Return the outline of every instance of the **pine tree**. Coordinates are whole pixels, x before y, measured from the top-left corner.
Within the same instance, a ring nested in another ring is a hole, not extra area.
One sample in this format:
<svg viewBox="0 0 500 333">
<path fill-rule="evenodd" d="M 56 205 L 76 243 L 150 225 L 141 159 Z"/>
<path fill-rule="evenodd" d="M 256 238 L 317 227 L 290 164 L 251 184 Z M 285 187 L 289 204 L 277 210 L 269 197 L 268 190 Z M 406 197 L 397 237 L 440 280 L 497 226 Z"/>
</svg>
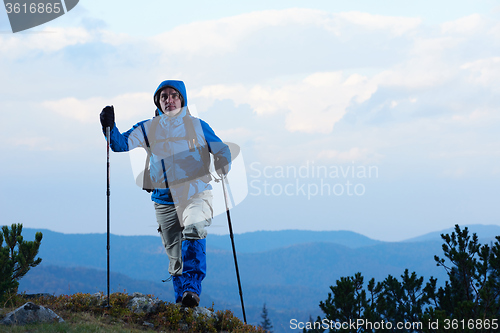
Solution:
<svg viewBox="0 0 500 333">
<path fill-rule="evenodd" d="M 266 307 L 266 304 L 264 303 L 261 316 L 262 320 L 261 324 L 258 326 L 260 327 L 267 332 L 272 333 L 273 326 L 270 319 L 269 320 L 268 311 Z"/>
<path fill-rule="evenodd" d="M 0 302 L 4 298 L 7 293 L 17 292 L 19 281 L 30 269 L 37 266 L 43 260 L 40 258 L 34 258 L 37 256 L 41 242 L 43 236 L 41 232 L 37 232 L 35 236 L 35 241 L 24 241 L 21 235 L 22 231 L 22 224 L 12 224 L 11 229 L 7 226 L 3 226 L 0 232 Z"/>
<path fill-rule="evenodd" d="M 417 277 L 416 272 L 410 273 L 407 268 L 399 281 L 390 275 L 382 282 L 383 290 L 377 300 L 376 310 L 384 320 L 399 323 L 416 323 L 422 320 L 425 307 L 432 303 L 435 287 L 437 280 L 433 278 L 424 286 L 424 277 Z M 405 330 L 400 331 L 405 332 Z"/>
<path fill-rule="evenodd" d="M 336 286 L 330 286 L 331 293 L 328 293 L 328 298 L 325 302 L 321 301 L 320 303 L 320 307 L 326 315 L 326 319 L 330 321 L 343 323 L 353 321 L 364 318 L 364 309 L 368 302 L 366 292 L 363 288 L 363 277 L 361 273 L 357 273 L 352 277 L 341 277 L 341 279 L 336 281 Z M 356 330 L 347 328 L 347 329 L 340 328 L 339 332 L 351 333 L 356 332 Z"/>
<path fill-rule="evenodd" d="M 457 225 L 451 235 L 442 233 L 444 258 L 435 256 L 435 260 L 438 266 L 442 266 L 447 272 L 449 278 L 444 287 L 440 287 L 436 294 L 436 309 L 428 311 L 430 319 L 445 318 L 459 321 L 464 319 L 483 322 L 487 319 L 498 318 L 500 314 L 500 236 L 495 237 L 496 241 L 490 245 L 481 245 L 476 234 L 470 235 L 466 226 L 463 230 Z M 462 332 L 474 332 L 476 327 L 465 327 Z"/>
<path fill-rule="evenodd" d="M 319 304 L 328 320 L 335 322 L 348 322 L 363 318 L 366 322 L 421 323 L 420 327 L 412 327 L 412 332 L 449 332 L 451 327 L 460 326 L 460 332 L 499 332 L 498 319 L 500 315 L 500 236 L 495 237 L 496 241 L 490 245 L 481 245 L 476 234 L 470 236 L 467 228 L 462 229 L 456 224 L 455 231 L 450 234 L 442 234 L 444 259 L 435 255 L 436 263 L 447 271 L 449 280 L 436 291 L 437 279 L 431 277 L 424 287 L 424 279 L 406 270 L 399 280 L 389 275 L 384 281 L 376 283 L 374 279 L 370 280 L 365 290 L 361 273 L 357 273 L 351 277 L 341 277 L 331 289 L 327 300 Z M 364 328 L 362 332 L 407 332 L 407 329 L 374 329 Z M 357 332 L 352 328 L 340 328 L 337 332 Z M 429 323 L 439 323 L 439 327 L 431 327 Z M 451 325 L 443 326 L 446 321 Z"/>
</svg>

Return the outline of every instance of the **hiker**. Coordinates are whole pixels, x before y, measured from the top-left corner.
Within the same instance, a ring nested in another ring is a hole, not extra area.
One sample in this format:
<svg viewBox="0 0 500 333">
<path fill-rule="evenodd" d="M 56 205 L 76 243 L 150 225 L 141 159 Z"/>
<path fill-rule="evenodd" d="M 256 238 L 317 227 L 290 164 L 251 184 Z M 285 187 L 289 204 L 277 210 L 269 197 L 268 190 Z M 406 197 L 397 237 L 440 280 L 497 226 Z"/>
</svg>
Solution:
<svg viewBox="0 0 500 333">
<path fill-rule="evenodd" d="M 184 82 L 175 80 L 166 80 L 159 85 L 153 96 L 156 109 L 154 118 L 140 122 L 124 133 L 120 133 L 114 122 L 114 106 L 106 106 L 99 115 L 104 130 L 110 126 L 110 147 L 115 152 L 129 151 L 137 147 L 145 148 L 148 153 L 147 166 L 144 171 L 143 188 L 152 192 L 151 198 L 154 203 L 159 232 L 169 260 L 168 271 L 172 278 L 176 302 L 187 307 L 196 307 L 200 303 L 201 283 L 206 274 L 206 228 L 211 224 L 212 214 L 212 197 L 210 181 L 212 177 L 209 171 L 210 159 L 209 152 L 213 155 L 215 168 L 220 177 L 229 171 L 231 157 L 229 147 L 223 143 L 207 123 L 189 113 L 187 96 Z"/>
</svg>

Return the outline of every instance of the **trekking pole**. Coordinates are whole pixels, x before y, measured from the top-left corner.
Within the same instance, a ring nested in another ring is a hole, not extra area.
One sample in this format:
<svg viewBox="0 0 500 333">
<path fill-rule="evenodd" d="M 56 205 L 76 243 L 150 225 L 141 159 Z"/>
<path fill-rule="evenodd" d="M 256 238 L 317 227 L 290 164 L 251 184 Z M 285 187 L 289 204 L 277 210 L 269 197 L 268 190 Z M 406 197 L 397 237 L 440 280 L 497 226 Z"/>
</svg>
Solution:
<svg viewBox="0 0 500 333">
<path fill-rule="evenodd" d="M 226 178 L 225 174 L 221 176 L 222 180 L 222 184 L 224 195 L 224 197 L 229 228 L 233 254 L 236 271 L 238 285 L 240 298 L 242 309 L 244 321 L 245 325 L 247 323 L 244 305 L 243 296 L 239 272 L 235 247 L 234 238 L 232 227 L 231 219 L 229 209 L 228 201 L 225 184 Z"/>
<path fill-rule="evenodd" d="M 110 161 L 109 156 L 110 156 L 109 152 L 110 148 L 110 127 L 106 127 L 107 152 L 107 193 L 106 191 L 107 199 L 107 306 L 105 307 L 110 307 L 109 303 L 110 293 Z"/>
</svg>

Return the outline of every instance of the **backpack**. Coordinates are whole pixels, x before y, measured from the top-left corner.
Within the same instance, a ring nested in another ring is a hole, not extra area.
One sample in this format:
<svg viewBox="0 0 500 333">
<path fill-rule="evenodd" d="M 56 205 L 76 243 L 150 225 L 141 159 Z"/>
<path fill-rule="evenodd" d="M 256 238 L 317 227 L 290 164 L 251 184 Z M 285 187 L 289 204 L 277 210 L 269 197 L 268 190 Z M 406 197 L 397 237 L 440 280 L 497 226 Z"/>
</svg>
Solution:
<svg viewBox="0 0 500 333">
<path fill-rule="evenodd" d="M 212 178 L 209 169 L 211 160 L 209 151 L 208 150 L 208 144 L 205 139 L 203 145 L 199 144 L 191 115 L 188 109 L 186 114 L 183 118 L 183 122 L 185 127 L 186 136 L 175 139 L 182 140 L 187 140 L 188 142 L 189 151 L 193 152 L 197 150 L 202 158 L 203 167 L 201 172 L 199 174 L 195 174 L 183 179 L 169 182 L 172 185 L 198 178 L 201 178 L 208 183 Z M 153 183 L 150 174 L 150 159 L 152 155 L 152 148 L 145 130 L 143 124 L 141 124 L 142 131 L 145 139 L 147 155 L 142 179 L 142 189 L 150 193 L 156 188 L 168 188 L 168 183 Z M 149 138 L 154 138 L 160 118 L 159 116 L 155 116 L 152 120 L 152 122 L 149 133 Z M 136 182 L 139 184 L 140 174 Z M 154 147 L 155 142 L 153 144 Z"/>
</svg>

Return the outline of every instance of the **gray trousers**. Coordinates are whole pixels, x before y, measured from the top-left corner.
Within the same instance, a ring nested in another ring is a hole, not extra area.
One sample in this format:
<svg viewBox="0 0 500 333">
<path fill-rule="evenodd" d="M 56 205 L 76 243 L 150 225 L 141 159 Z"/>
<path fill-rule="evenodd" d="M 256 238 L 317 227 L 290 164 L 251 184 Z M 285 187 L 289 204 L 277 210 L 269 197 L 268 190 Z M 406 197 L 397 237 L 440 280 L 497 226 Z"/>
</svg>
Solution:
<svg viewBox="0 0 500 333">
<path fill-rule="evenodd" d="M 173 204 L 169 205 L 154 203 L 157 221 L 159 225 L 159 232 L 169 260 L 169 274 L 173 276 L 181 276 L 183 271 L 182 252 L 182 241 L 186 239 L 191 239 L 193 240 L 206 238 L 207 232 L 204 228 L 210 225 L 213 214 L 212 207 L 212 194 L 210 190 L 206 190 L 195 195 L 189 199 L 185 207 L 177 207 Z"/>
</svg>

